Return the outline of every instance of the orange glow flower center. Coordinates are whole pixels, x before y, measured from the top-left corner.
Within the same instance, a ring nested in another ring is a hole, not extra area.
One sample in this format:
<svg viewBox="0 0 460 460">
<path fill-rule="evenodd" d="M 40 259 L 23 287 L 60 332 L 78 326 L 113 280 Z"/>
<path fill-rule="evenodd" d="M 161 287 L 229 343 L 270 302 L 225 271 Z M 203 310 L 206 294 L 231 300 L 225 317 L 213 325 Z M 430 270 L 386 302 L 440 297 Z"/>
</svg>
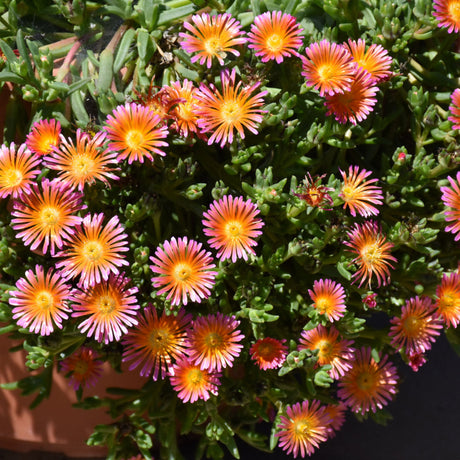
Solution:
<svg viewBox="0 0 460 460">
<path fill-rule="evenodd" d="M 330 356 L 333 347 L 331 342 L 326 339 L 322 339 L 324 340 L 320 340 L 317 346 L 317 348 L 319 351 L 319 356 L 323 358 L 326 358 Z"/>
<path fill-rule="evenodd" d="M 242 233 L 243 228 L 242 227 L 241 223 L 237 221 L 230 221 L 226 224 L 225 228 L 225 232 L 228 238 L 235 239 L 239 238 Z"/>
<path fill-rule="evenodd" d="M 54 298 L 52 294 L 47 291 L 40 291 L 36 296 L 35 301 L 36 305 L 40 310 L 45 311 L 49 310 L 53 307 L 54 303 Z"/>
<path fill-rule="evenodd" d="M 364 372 L 358 376 L 357 380 L 357 384 L 358 388 L 366 392 L 372 389 L 375 385 L 375 376 L 372 374 L 368 372 Z"/>
<path fill-rule="evenodd" d="M 82 360 L 78 360 L 74 365 L 74 367 L 73 372 L 81 376 L 84 376 L 88 371 L 89 365 L 86 361 Z"/>
<path fill-rule="evenodd" d="M 75 173 L 76 175 L 80 176 L 84 176 L 89 174 L 94 168 L 95 163 L 93 159 L 89 156 L 85 154 L 81 154 L 75 156 L 72 160 L 71 168 Z"/>
<path fill-rule="evenodd" d="M 208 54 L 215 55 L 220 53 L 222 54 L 226 54 L 220 52 L 222 51 L 221 40 L 216 36 L 213 37 L 211 37 L 204 42 L 204 46 L 205 50 Z M 224 55 L 221 57 L 225 57 Z"/>
<path fill-rule="evenodd" d="M 189 264 L 183 263 L 179 263 L 181 264 L 177 264 L 174 270 L 174 275 L 175 279 L 180 281 L 183 282 L 187 281 L 190 277 L 192 273 L 192 268 Z"/>
<path fill-rule="evenodd" d="M 144 143 L 144 136 L 141 131 L 134 129 L 136 130 L 130 130 L 126 135 L 126 144 L 132 149 L 136 149 Z"/>
<path fill-rule="evenodd" d="M 439 306 L 441 310 L 446 309 L 450 309 L 456 306 L 459 302 L 459 298 L 456 296 L 450 293 L 445 293 L 439 300 Z"/>
<path fill-rule="evenodd" d="M 222 345 L 223 341 L 222 336 L 219 334 L 215 332 L 208 334 L 205 339 L 205 342 L 208 347 L 214 348 L 218 348 Z"/>
<path fill-rule="evenodd" d="M 266 45 L 269 50 L 273 52 L 277 52 L 281 50 L 283 46 L 283 39 L 279 34 L 275 33 L 273 33 L 273 34 L 269 36 L 266 42 Z"/>
<path fill-rule="evenodd" d="M 83 257 L 91 262 L 96 262 L 100 261 L 103 256 L 104 250 L 103 245 L 98 241 L 89 241 L 84 244 L 82 252 Z"/>
<path fill-rule="evenodd" d="M 39 150 L 42 152 L 47 153 L 51 153 L 52 149 L 51 147 L 57 143 L 57 139 L 53 136 L 49 135 L 51 136 L 43 136 L 40 138 L 39 145 Z"/>
<path fill-rule="evenodd" d="M 239 119 L 241 114 L 241 108 L 239 104 L 235 101 L 230 100 L 223 103 L 221 109 L 221 115 L 223 120 L 228 123 L 233 123 Z"/>
<path fill-rule="evenodd" d="M 331 304 L 328 298 L 326 297 L 319 297 L 321 298 L 317 298 L 315 304 L 320 313 L 324 314 L 331 306 Z"/>
<path fill-rule="evenodd" d="M 50 206 L 47 206 L 42 209 L 40 213 L 40 220 L 43 226 L 46 227 L 54 227 L 59 221 L 60 217 L 60 213 L 58 209 L 54 207 Z"/>
<path fill-rule="evenodd" d="M 448 4 L 448 10 L 449 16 L 453 17 L 453 20 L 457 22 L 460 21 L 460 1 L 454 1 L 456 0 L 447 2 Z"/>
<path fill-rule="evenodd" d="M 334 70 L 330 64 L 322 64 L 324 65 L 320 65 L 317 69 L 317 72 L 322 82 L 323 81 L 328 81 L 333 75 L 334 77 Z"/>
<path fill-rule="evenodd" d="M 294 432 L 296 436 L 303 436 L 309 432 L 310 427 L 308 422 L 304 420 L 300 420 L 300 421 L 295 422 L 294 427 Z"/>
<path fill-rule="evenodd" d="M 113 296 L 106 294 L 108 295 L 102 295 L 98 300 L 98 311 L 102 314 L 108 315 L 109 314 L 116 310 L 117 306 L 117 302 L 115 298 Z"/>
<path fill-rule="evenodd" d="M 381 260 L 382 255 L 381 253 L 381 249 L 377 243 L 373 243 L 367 245 L 363 247 L 360 253 L 363 260 L 366 264 L 371 265 L 372 265 Z"/>
<path fill-rule="evenodd" d="M 421 320 L 413 316 L 409 316 L 404 320 L 403 325 L 404 330 L 407 336 L 413 337 L 417 336 L 420 330 L 423 325 L 423 320 Z"/>
<path fill-rule="evenodd" d="M 344 186 L 342 189 L 341 194 L 344 201 L 347 202 L 353 200 L 355 196 L 355 188 L 348 186 Z"/>
<path fill-rule="evenodd" d="M 23 175 L 20 170 L 19 170 L 15 168 L 10 168 L 5 171 L 4 170 L 3 179 L 3 183 L 8 187 L 14 187 L 19 185 L 23 179 Z"/>
<path fill-rule="evenodd" d="M 202 371 L 196 368 L 195 369 L 191 369 L 188 373 L 188 378 L 189 382 L 193 385 L 199 385 L 203 380 L 203 375 Z"/>
</svg>

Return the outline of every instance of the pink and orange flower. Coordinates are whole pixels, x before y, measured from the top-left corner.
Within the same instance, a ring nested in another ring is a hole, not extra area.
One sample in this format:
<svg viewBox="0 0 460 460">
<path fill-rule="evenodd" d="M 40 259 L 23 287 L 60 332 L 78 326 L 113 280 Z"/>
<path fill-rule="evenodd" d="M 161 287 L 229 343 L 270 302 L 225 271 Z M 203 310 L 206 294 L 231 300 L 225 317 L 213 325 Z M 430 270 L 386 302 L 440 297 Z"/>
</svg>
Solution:
<svg viewBox="0 0 460 460">
<path fill-rule="evenodd" d="M 60 370 L 69 375 L 69 384 L 76 391 L 80 389 L 87 388 L 94 386 L 103 373 L 103 361 L 100 360 L 97 352 L 86 346 L 83 346 L 71 355 L 60 362 Z"/>
<path fill-rule="evenodd" d="M 251 359 L 255 361 L 259 368 L 263 370 L 278 368 L 282 366 L 286 358 L 288 350 L 287 344 L 285 346 L 286 339 L 279 340 L 269 337 L 265 337 L 265 338 L 257 340 L 250 348 Z"/>
<path fill-rule="evenodd" d="M 53 147 L 58 147 L 60 142 L 61 126 L 60 121 L 53 119 L 41 120 L 34 123 L 29 134 L 27 135 L 25 143 L 29 150 L 34 153 L 41 156 L 51 154 L 53 150 Z"/>
<path fill-rule="evenodd" d="M 345 290 L 341 284 L 329 279 L 314 280 L 313 290 L 307 290 L 314 303 L 313 306 L 321 315 L 325 315 L 330 322 L 339 320 L 344 314 L 346 310 L 345 301 Z"/>
<path fill-rule="evenodd" d="M 456 272 L 449 274 L 443 274 L 441 284 L 436 287 L 436 295 L 435 306 L 438 313 L 448 327 L 452 326 L 452 327 L 456 328 L 460 322 L 460 275 Z"/>
<path fill-rule="evenodd" d="M 433 16 L 439 21 L 438 26 L 439 27 L 448 29 L 448 33 L 458 33 L 460 29 L 460 9 L 458 0 L 433 0 L 433 10 L 434 8 Z"/>
<path fill-rule="evenodd" d="M 458 171 L 455 179 L 449 176 L 447 178 L 450 184 L 450 187 L 446 186 L 441 187 L 440 189 L 442 193 L 441 199 L 444 205 L 450 209 L 445 211 L 446 222 L 451 222 L 451 224 L 445 227 L 445 231 L 453 233 L 455 236 L 455 241 L 460 240 L 460 171 Z"/>
<path fill-rule="evenodd" d="M 451 95 L 451 103 L 449 107 L 450 115 L 447 119 L 453 123 L 452 129 L 460 129 L 460 88 L 456 88 Z"/>
</svg>

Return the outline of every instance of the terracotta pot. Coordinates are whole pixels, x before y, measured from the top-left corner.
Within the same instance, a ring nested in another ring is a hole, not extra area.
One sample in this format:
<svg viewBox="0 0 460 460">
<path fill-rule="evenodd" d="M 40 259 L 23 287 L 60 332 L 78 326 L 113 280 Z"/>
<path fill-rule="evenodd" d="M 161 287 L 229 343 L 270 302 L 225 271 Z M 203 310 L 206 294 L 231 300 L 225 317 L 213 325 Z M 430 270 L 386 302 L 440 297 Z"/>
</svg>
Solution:
<svg viewBox="0 0 460 460">
<path fill-rule="evenodd" d="M 114 422 L 102 409 L 85 410 L 72 407 L 76 400 L 75 393 L 62 374 L 55 372 L 53 376 L 53 386 L 50 397 L 34 409 L 28 408 L 35 396 L 22 396 L 19 390 L 6 390 L 0 389 L 0 448 L 25 452 L 36 450 L 51 452 L 60 452 L 73 457 L 105 457 L 106 449 L 86 446 L 86 441 L 92 432 L 95 425 Z M 21 352 L 9 353 L 8 349 L 14 345 L 6 336 L 2 335 L 0 341 L 1 362 L 0 371 L 0 383 L 12 382 L 31 374 L 25 366 L 25 354 Z M 119 374 L 112 370 L 109 365 L 105 363 L 104 373 L 94 388 L 84 390 L 84 397 L 96 395 L 105 396 L 105 388 L 114 385 L 126 388 L 139 388 L 145 383 L 146 379 L 139 376 L 135 371 Z"/>
</svg>

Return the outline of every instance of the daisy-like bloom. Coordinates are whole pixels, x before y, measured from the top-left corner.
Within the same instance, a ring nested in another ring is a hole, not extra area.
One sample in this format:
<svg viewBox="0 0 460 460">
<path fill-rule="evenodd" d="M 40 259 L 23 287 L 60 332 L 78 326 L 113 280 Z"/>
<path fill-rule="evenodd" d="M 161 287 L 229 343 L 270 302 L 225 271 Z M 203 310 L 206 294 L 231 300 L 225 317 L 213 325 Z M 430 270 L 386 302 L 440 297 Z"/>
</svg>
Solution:
<svg viewBox="0 0 460 460">
<path fill-rule="evenodd" d="M 261 228 L 265 225 L 262 220 L 256 218 L 260 211 L 257 207 L 250 199 L 244 202 L 243 197 L 235 197 L 226 195 L 218 201 L 214 201 L 210 206 L 209 210 L 203 213 L 203 230 L 206 236 L 211 237 L 208 241 L 209 245 L 218 251 L 217 255 L 221 260 L 230 259 L 234 262 L 239 258 L 243 258 L 246 262 L 248 259 L 248 253 L 255 254 L 253 246 L 257 245 L 255 238 L 262 234 Z"/>
<path fill-rule="evenodd" d="M 338 396 L 352 411 L 363 415 L 371 410 L 375 413 L 377 409 L 382 409 L 392 398 L 396 391 L 396 386 L 398 382 L 398 377 L 396 368 L 390 361 L 389 363 L 387 354 L 377 363 L 372 356 L 370 347 L 364 347 L 355 352 L 352 367 L 339 382 Z"/>
<path fill-rule="evenodd" d="M 323 39 L 320 43 L 313 43 L 305 50 L 307 57 L 301 56 L 303 72 L 302 73 L 306 80 L 307 86 L 310 86 L 318 90 L 321 96 L 334 94 L 349 91 L 355 78 L 356 70 L 357 65 L 352 56 L 345 47 L 336 43 L 332 43 Z"/>
<path fill-rule="evenodd" d="M 367 221 L 362 224 L 356 224 L 347 234 L 350 240 L 344 242 L 356 256 L 351 263 L 356 263 L 360 269 L 352 275 L 353 282 L 359 279 L 359 287 L 367 281 L 369 289 L 371 288 L 372 277 L 376 277 L 378 286 L 385 285 L 389 282 L 390 276 L 389 268 L 394 268 L 391 262 L 395 262 L 398 260 L 390 254 L 390 250 L 393 246 L 391 242 L 386 242 L 386 237 L 382 235 L 378 225 L 375 221 Z"/>
<path fill-rule="evenodd" d="M 448 29 L 448 34 L 453 32 L 458 33 L 460 29 L 460 4 L 459 0 L 434 0 L 433 5 L 433 15 L 439 22 L 438 27 L 443 27 Z"/>
<path fill-rule="evenodd" d="M 345 416 L 346 406 L 341 401 L 336 404 L 328 404 L 325 408 L 326 414 L 330 417 L 330 421 L 327 427 L 328 437 L 330 439 L 335 438 L 336 432 L 340 430 L 342 426 L 345 421 Z"/>
<path fill-rule="evenodd" d="M 51 154 L 53 150 L 53 147 L 58 147 L 60 142 L 61 126 L 60 122 L 54 119 L 48 120 L 41 120 L 33 124 L 30 132 L 27 136 L 25 143 L 30 151 L 38 155 L 44 155 Z"/>
<path fill-rule="evenodd" d="M 456 328 L 460 322 L 460 275 L 457 273 L 443 274 L 441 284 L 436 287 L 436 295 L 435 306 L 439 314 L 448 327 L 452 326 Z"/>
<path fill-rule="evenodd" d="M 126 103 L 115 108 L 111 115 L 107 116 L 105 128 L 109 142 L 109 150 L 117 152 L 117 161 L 128 159 L 129 164 L 136 160 L 143 164 L 145 158 L 153 162 L 153 154 L 163 156 L 167 155 L 158 147 L 168 146 L 168 143 L 160 139 L 166 138 L 168 134 L 168 128 L 164 125 L 160 125 L 162 121 L 161 116 L 151 111 L 149 107 L 134 103 Z"/>
<path fill-rule="evenodd" d="M 285 346 L 286 339 L 279 340 L 269 337 L 257 340 L 251 347 L 250 350 L 251 359 L 255 361 L 259 368 L 263 370 L 278 368 L 282 366 L 286 358 L 288 350 L 287 344 Z"/>
<path fill-rule="evenodd" d="M 339 332 L 333 325 L 329 329 L 321 325 L 319 325 L 313 329 L 306 331 L 302 331 L 298 349 L 318 350 L 318 365 L 322 366 L 327 365 L 333 366 L 328 372 L 331 378 L 338 379 L 346 373 L 351 367 L 350 363 L 353 357 L 354 350 L 351 346 L 354 342 L 351 340 L 344 340 L 339 338 Z"/>
<path fill-rule="evenodd" d="M 359 68 L 348 90 L 344 90 L 343 93 L 326 94 L 324 104 L 328 109 L 325 115 L 334 115 L 336 121 L 343 124 L 349 122 L 355 125 L 359 122 L 363 121 L 372 112 L 373 108 L 377 101 L 375 97 L 378 89 L 373 80 L 370 73 L 363 69 Z"/>
<path fill-rule="evenodd" d="M 156 309 L 152 304 L 143 311 L 143 315 L 139 317 L 139 323 L 137 327 L 130 330 L 123 340 L 123 344 L 125 348 L 123 355 L 123 361 L 133 361 L 129 367 L 130 371 L 141 365 L 140 376 L 147 377 L 153 373 L 152 378 L 156 381 L 159 376 L 162 380 L 171 369 L 172 361 L 184 356 L 186 347 L 187 329 L 192 319 L 191 314 L 186 314 L 183 308 L 178 311 L 176 315 L 167 315 L 164 311 L 161 317 L 158 317 Z"/>
<path fill-rule="evenodd" d="M 350 52 L 358 66 L 369 72 L 376 83 L 391 77 L 392 73 L 389 69 L 390 69 L 392 62 L 392 58 L 388 55 L 388 51 L 381 46 L 382 45 L 373 44 L 366 50 L 366 45 L 364 39 L 358 39 L 357 42 L 351 39 L 345 45 Z"/>
<path fill-rule="evenodd" d="M 80 191 L 83 191 L 85 184 L 92 185 L 97 179 L 107 184 L 109 179 L 115 180 L 119 178 L 113 172 L 115 168 L 111 166 L 117 163 L 116 154 L 103 148 L 105 140 L 105 133 L 101 131 L 93 137 L 81 129 L 77 129 L 75 145 L 72 139 L 67 139 L 61 134 L 61 142 L 59 147 L 53 147 L 53 152 L 44 158 L 45 164 L 48 168 L 58 171 L 58 176 L 60 180 L 69 184 Z"/>
<path fill-rule="evenodd" d="M 15 143 L 11 143 L 9 148 L 5 143 L 0 148 L 0 198 L 5 198 L 9 196 L 16 198 L 22 193 L 29 193 L 32 185 L 36 177 L 41 173 L 40 169 L 35 169 L 41 162 L 40 157 L 33 155 L 31 151 L 27 149 L 26 144 L 22 144 L 16 149 Z"/>
<path fill-rule="evenodd" d="M 179 81 L 173 82 L 167 91 L 168 93 L 168 97 L 171 101 L 172 108 L 171 115 L 175 121 L 171 126 L 178 131 L 180 135 L 187 137 L 189 134 L 198 132 L 197 122 L 198 118 L 195 112 L 196 106 L 196 101 L 194 97 L 196 90 L 192 81 L 185 79 L 182 83 Z"/>
<path fill-rule="evenodd" d="M 233 316 L 226 316 L 219 312 L 215 315 L 209 315 L 198 318 L 194 320 L 192 329 L 189 332 L 189 348 L 187 352 L 191 360 L 202 368 L 211 371 L 216 370 L 220 372 L 225 367 L 232 367 L 234 359 L 239 356 L 243 346 L 240 342 L 245 337 L 237 328 L 240 322 Z"/>
<path fill-rule="evenodd" d="M 372 172 L 364 169 L 360 170 L 358 166 L 349 166 L 348 176 L 345 171 L 339 170 L 343 179 L 343 185 L 339 195 L 344 201 L 344 209 L 348 207 L 352 216 L 355 217 L 357 212 L 364 217 L 368 217 L 372 215 L 377 215 L 380 211 L 372 205 L 380 205 L 384 202 L 381 188 L 373 184 L 379 181 L 376 179 L 365 180 Z"/>
<path fill-rule="evenodd" d="M 211 16 L 207 13 L 203 13 L 200 15 L 192 15 L 192 23 L 185 21 L 183 25 L 192 34 L 181 32 L 178 34 L 183 40 L 179 43 L 185 51 L 191 54 L 198 53 L 190 59 L 192 63 L 198 61 L 201 66 L 206 62 L 207 68 L 211 67 L 213 58 L 217 59 L 220 65 L 224 65 L 224 59 L 229 52 L 236 56 L 240 55 L 239 51 L 233 47 L 246 43 L 246 38 L 242 36 L 241 27 L 240 23 L 228 13 Z"/>
<path fill-rule="evenodd" d="M 15 236 L 23 239 L 24 243 L 33 251 L 42 245 L 42 250 L 45 254 L 50 247 L 50 255 L 54 255 L 56 247 L 61 249 L 66 239 L 74 232 L 74 227 L 81 223 L 82 218 L 74 214 L 85 207 L 82 203 L 83 194 L 76 192 L 67 184 L 57 179 L 50 181 L 44 177 L 41 182 L 41 191 L 38 184 L 34 183 L 29 194 L 24 194 L 14 201 L 14 209 L 12 213 L 13 218 L 11 222 L 12 229 L 20 232 Z"/>
<path fill-rule="evenodd" d="M 331 421 L 329 416 L 325 410 L 325 406 L 321 406 L 320 401 L 314 400 L 310 401 L 306 400 L 300 404 L 299 402 L 286 408 L 286 416 L 282 415 L 280 418 L 280 423 L 277 427 L 279 431 L 275 434 L 280 438 L 280 447 L 295 458 L 300 454 L 302 458 L 306 455 L 311 456 L 320 443 L 326 441 L 328 436 L 328 427 Z"/>
<path fill-rule="evenodd" d="M 255 18 L 248 36 L 249 47 L 256 51 L 255 55 L 261 57 L 262 62 L 266 62 L 270 60 L 276 60 L 277 63 L 281 63 L 285 57 L 295 56 L 299 56 L 298 50 L 303 44 L 301 34 L 303 30 L 299 25 L 295 17 L 280 11 L 264 12 Z"/>
<path fill-rule="evenodd" d="M 320 182 L 325 175 L 313 178 L 308 172 L 303 182 L 299 187 L 297 192 L 291 192 L 297 197 L 305 201 L 310 207 L 317 207 L 320 209 L 329 210 L 331 209 L 324 207 L 334 203 L 328 192 L 334 190 L 326 186 L 320 185 Z"/>
<path fill-rule="evenodd" d="M 345 292 L 343 287 L 341 284 L 329 279 L 323 279 L 314 281 L 313 290 L 307 290 L 314 303 L 313 305 L 321 315 L 326 315 L 329 321 L 333 322 L 341 318 L 344 314 L 346 308 L 345 303 Z"/>
<path fill-rule="evenodd" d="M 266 90 L 250 96 L 260 85 L 260 81 L 248 87 L 242 87 L 242 80 L 235 84 L 236 72 L 234 68 L 230 74 L 228 70 L 224 70 L 221 74 L 222 93 L 211 83 L 209 87 L 202 83 L 195 94 L 197 101 L 196 115 L 198 119 L 198 127 L 205 133 L 212 131 L 212 135 L 208 138 L 208 144 L 217 143 L 222 147 L 227 143 L 232 143 L 235 129 L 239 134 L 241 138 L 245 137 L 244 128 L 257 135 L 257 123 L 262 122 L 264 110 L 258 108 L 264 104 L 263 97 L 267 94 Z"/>
<path fill-rule="evenodd" d="M 451 104 L 449 107 L 451 114 L 447 119 L 453 123 L 452 129 L 460 129 L 460 89 L 456 88 L 451 95 Z M 460 6 L 460 1 L 459 3 L 459 8 Z"/>
<path fill-rule="evenodd" d="M 209 297 L 210 293 L 210 289 L 214 284 L 217 271 L 212 270 L 215 266 L 211 254 L 202 249 L 202 244 L 192 240 L 188 240 L 187 237 L 179 238 L 172 237 L 170 241 L 165 241 L 162 246 L 157 248 L 154 256 L 149 259 L 155 264 L 150 266 L 151 270 L 159 275 L 151 279 L 154 287 L 161 288 L 157 293 L 158 296 L 168 291 L 167 300 L 171 299 L 172 305 L 178 305 L 182 302 L 183 305 L 187 305 L 189 296 L 191 301 L 200 303 L 202 299 Z"/>
<path fill-rule="evenodd" d="M 163 123 L 170 118 L 169 111 L 171 107 L 171 99 L 168 94 L 168 87 L 163 87 L 159 89 L 153 85 L 153 79 L 146 94 L 138 91 L 134 90 L 133 91 L 136 96 L 133 100 L 133 102 L 141 105 L 150 109 L 154 114 L 159 116 Z M 178 102 L 174 100 L 174 103 Z"/>
<path fill-rule="evenodd" d="M 83 346 L 71 355 L 60 362 L 60 369 L 62 372 L 70 374 L 69 380 L 69 384 L 76 391 L 80 388 L 88 388 L 94 386 L 102 374 L 103 370 L 103 361 L 99 360 L 98 353 L 88 347 Z"/>
<path fill-rule="evenodd" d="M 110 273 L 118 274 L 120 266 L 129 264 L 121 253 L 128 251 L 127 236 L 119 222 L 118 216 L 112 217 L 105 226 L 101 225 L 105 215 L 101 213 L 92 215 L 88 214 L 76 228 L 74 234 L 71 235 L 66 247 L 55 256 L 65 258 L 56 264 L 56 268 L 62 268 L 63 276 L 75 278 L 80 274 L 80 283 L 85 289 L 98 283 L 108 280 Z"/>
<path fill-rule="evenodd" d="M 178 394 L 178 396 L 184 403 L 188 402 L 193 403 L 199 399 L 206 401 L 211 397 L 211 394 L 217 395 L 220 382 L 221 373 L 200 368 L 200 366 L 194 363 L 189 359 L 185 357 L 181 357 L 172 367 L 170 375 L 170 382 L 174 389 Z"/>
<path fill-rule="evenodd" d="M 449 176 L 447 178 L 450 183 L 450 187 L 446 186 L 441 187 L 440 189 L 442 193 L 441 199 L 446 207 L 452 208 L 444 212 L 447 221 L 453 224 L 446 226 L 445 231 L 453 233 L 455 236 L 455 241 L 460 240 L 460 171 L 458 171 L 455 179 Z"/>
<path fill-rule="evenodd" d="M 62 320 L 68 319 L 68 313 L 72 311 L 68 308 L 68 302 L 71 292 L 71 288 L 65 281 L 58 272 L 54 272 L 51 268 L 45 273 L 44 268 L 37 264 L 35 268 L 35 273 L 31 270 L 27 270 L 24 278 L 19 279 L 16 284 L 16 290 L 10 292 L 9 304 L 13 306 L 13 318 L 20 327 L 27 328 L 31 332 L 45 336 L 49 335 L 53 332 L 55 327 L 62 329 Z"/>
<path fill-rule="evenodd" d="M 436 341 L 436 337 L 440 335 L 440 330 L 443 328 L 442 321 L 435 312 L 435 307 L 432 301 L 429 297 L 424 297 L 420 298 L 417 296 L 414 298 L 410 298 L 402 308 L 401 315 L 392 318 L 390 321 L 393 325 L 390 330 L 389 336 L 393 339 L 391 343 L 399 352 L 404 346 L 406 354 L 423 353 L 431 348 L 431 344 Z"/>
<path fill-rule="evenodd" d="M 95 340 L 106 343 L 119 340 L 123 334 L 128 332 L 127 326 L 129 327 L 138 324 L 137 318 L 137 311 L 140 307 L 137 302 L 135 294 L 139 291 L 137 287 L 128 287 L 131 280 L 122 274 L 117 275 L 111 274 L 107 280 L 98 283 L 84 290 L 77 290 L 72 294 L 73 310 L 72 317 L 77 317 L 88 316 L 78 327 L 82 333 L 86 333 L 88 337 L 94 336 Z"/>
</svg>

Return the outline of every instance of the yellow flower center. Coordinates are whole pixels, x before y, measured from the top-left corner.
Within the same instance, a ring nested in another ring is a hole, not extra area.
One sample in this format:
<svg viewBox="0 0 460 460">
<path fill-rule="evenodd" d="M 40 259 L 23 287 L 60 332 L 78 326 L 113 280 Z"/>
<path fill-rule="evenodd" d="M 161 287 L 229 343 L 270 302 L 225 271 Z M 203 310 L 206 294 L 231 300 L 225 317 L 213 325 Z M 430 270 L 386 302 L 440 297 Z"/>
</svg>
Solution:
<svg viewBox="0 0 460 460">
<path fill-rule="evenodd" d="M 460 300 L 459 296 L 454 294 L 455 293 L 445 293 L 440 297 L 438 302 L 439 310 L 444 311 L 446 311 L 460 307 Z"/>
<path fill-rule="evenodd" d="M 191 384 L 196 386 L 197 385 L 201 384 L 203 380 L 203 373 L 200 369 L 196 368 L 192 369 L 188 372 L 188 380 Z"/>
<path fill-rule="evenodd" d="M 144 142 L 144 137 L 143 133 L 139 130 L 135 129 L 136 130 L 131 130 L 126 134 L 126 138 L 125 141 L 127 145 L 130 149 L 138 149 Z"/>
<path fill-rule="evenodd" d="M 310 429 L 310 425 L 307 421 L 303 420 L 301 420 L 294 423 L 294 427 L 293 428 L 295 437 L 303 437 L 308 433 Z"/>
<path fill-rule="evenodd" d="M 447 2 L 448 15 L 449 15 L 451 19 L 455 22 L 460 22 L 460 1 L 458 0 L 452 0 Z"/>
<path fill-rule="evenodd" d="M 341 191 L 341 195 L 342 199 L 346 202 L 352 201 L 354 199 L 356 190 L 355 188 L 347 185 L 343 186 L 343 187 Z"/>
<path fill-rule="evenodd" d="M 54 145 L 56 145 L 57 141 L 57 139 L 53 136 L 42 136 L 39 141 L 39 146 L 38 150 L 42 153 L 44 154 L 51 153 L 53 144 Z"/>
<path fill-rule="evenodd" d="M 382 257 L 381 247 L 376 243 L 372 243 L 367 245 L 362 248 L 360 254 L 362 259 L 365 264 L 371 266 L 381 261 Z"/>
<path fill-rule="evenodd" d="M 161 349 L 162 352 L 166 351 L 169 347 L 171 340 L 170 336 L 170 332 L 166 329 L 157 329 L 153 330 L 149 336 L 149 342 L 153 350 L 154 350 L 158 353 Z"/>
<path fill-rule="evenodd" d="M 221 53 L 222 49 L 221 41 L 219 37 L 215 36 L 211 37 L 204 42 L 204 48 L 206 52 L 207 53 L 211 55 L 216 55 Z"/>
<path fill-rule="evenodd" d="M 95 162 L 93 158 L 86 154 L 80 154 L 74 156 L 72 160 L 71 169 L 76 176 L 83 177 L 88 175 L 94 170 Z"/>
<path fill-rule="evenodd" d="M 176 266 L 173 273 L 173 277 L 177 280 L 181 282 L 184 282 L 188 280 L 192 274 L 192 268 L 189 264 L 185 263 L 180 263 L 176 265 Z"/>
<path fill-rule="evenodd" d="M 228 238 L 233 239 L 237 239 L 241 236 L 243 232 L 243 228 L 242 224 L 238 221 L 230 221 L 226 224 L 225 229 L 225 233 L 227 237 Z"/>
<path fill-rule="evenodd" d="M 46 291 L 40 291 L 36 296 L 35 300 L 36 306 L 37 306 L 39 310 L 46 311 L 51 309 L 54 305 L 54 297 L 50 292 Z"/>
<path fill-rule="evenodd" d="M 362 372 L 357 378 L 356 383 L 358 387 L 358 388 L 366 392 L 369 392 L 369 390 L 373 389 L 375 385 L 375 376 L 372 374 L 368 372 Z"/>
<path fill-rule="evenodd" d="M 112 296 L 107 294 L 108 295 L 103 295 L 99 297 L 97 304 L 98 310 L 101 314 L 106 315 L 110 314 L 111 313 L 117 309 L 117 303 L 116 299 Z"/>
<path fill-rule="evenodd" d="M 103 256 L 104 252 L 103 245 L 98 241 L 89 241 L 83 245 L 82 253 L 83 257 L 91 262 L 97 262 L 101 260 Z"/>
<path fill-rule="evenodd" d="M 233 123 L 238 120 L 241 116 L 241 108 L 239 104 L 235 101 L 227 101 L 222 104 L 221 109 L 221 116 L 224 122 L 229 124 Z"/>
<path fill-rule="evenodd" d="M 40 213 L 40 220 L 42 224 L 43 227 L 47 227 L 48 228 L 56 226 L 60 219 L 60 213 L 58 209 L 54 207 L 50 206 L 47 206 L 42 209 Z"/>
<path fill-rule="evenodd" d="M 2 181 L 5 187 L 13 187 L 17 186 L 21 183 L 23 179 L 23 175 L 21 171 L 15 168 L 10 168 L 6 170 L 3 173 Z"/>
<path fill-rule="evenodd" d="M 320 80 L 323 82 L 330 80 L 330 78 L 334 76 L 335 72 L 335 68 L 333 67 L 329 64 L 322 64 L 324 65 L 320 65 L 317 69 L 317 72 Z"/>
<path fill-rule="evenodd" d="M 215 332 L 213 332 L 208 334 L 205 338 L 205 343 L 208 347 L 213 348 L 217 348 L 221 346 L 223 342 L 223 339 L 221 335 Z"/>
<path fill-rule="evenodd" d="M 81 376 L 83 376 L 88 372 L 89 366 L 88 362 L 83 360 L 78 360 L 74 365 L 74 367 L 73 372 Z"/>
<path fill-rule="evenodd" d="M 411 337 L 417 337 L 420 331 L 423 326 L 424 321 L 420 319 L 413 316 L 409 316 L 404 320 L 403 324 L 403 328 L 406 336 Z"/>
<path fill-rule="evenodd" d="M 319 297 L 321 298 L 317 298 L 315 302 L 315 306 L 320 313 L 323 314 L 327 312 L 331 307 L 331 303 L 329 299 L 330 298 L 324 297 Z"/>
<path fill-rule="evenodd" d="M 322 339 L 324 340 L 320 340 L 317 346 L 317 348 L 319 351 L 318 356 L 322 359 L 330 359 L 331 357 L 331 353 L 333 350 L 333 344 L 328 340 Z"/>
<path fill-rule="evenodd" d="M 266 41 L 266 45 L 268 49 L 272 52 L 278 52 L 282 49 L 283 45 L 283 37 L 276 33 L 271 34 Z"/>
</svg>

